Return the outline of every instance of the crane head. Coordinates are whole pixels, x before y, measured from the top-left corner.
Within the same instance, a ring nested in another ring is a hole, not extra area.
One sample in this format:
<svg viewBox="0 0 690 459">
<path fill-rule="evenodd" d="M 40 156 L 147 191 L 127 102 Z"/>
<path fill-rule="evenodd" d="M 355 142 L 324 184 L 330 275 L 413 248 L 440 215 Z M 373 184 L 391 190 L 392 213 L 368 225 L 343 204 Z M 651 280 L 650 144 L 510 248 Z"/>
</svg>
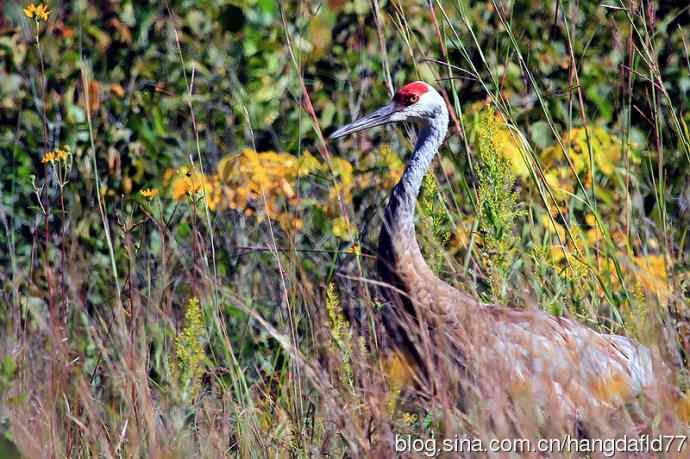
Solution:
<svg viewBox="0 0 690 459">
<path fill-rule="evenodd" d="M 425 82 L 417 81 L 401 87 L 390 102 L 377 110 L 337 130 L 330 135 L 330 139 L 336 139 L 357 132 L 385 124 L 409 121 L 422 121 L 434 119 L 446 109 L 444 100 L 436 90 Z"/>
</svg>

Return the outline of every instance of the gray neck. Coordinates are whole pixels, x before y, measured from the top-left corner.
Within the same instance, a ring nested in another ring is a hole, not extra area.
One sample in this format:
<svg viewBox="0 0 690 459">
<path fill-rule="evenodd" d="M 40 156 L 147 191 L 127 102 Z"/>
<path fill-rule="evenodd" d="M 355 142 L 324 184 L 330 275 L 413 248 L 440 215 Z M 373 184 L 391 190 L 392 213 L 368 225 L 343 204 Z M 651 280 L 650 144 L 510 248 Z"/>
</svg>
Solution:
<svg viewBox="0 0 690 459">
<path fill-rule="evenodd" d="M 447 112 L 443 111 L 434 118 L 426 122 L 421 128 L 414 152 L 408 162 L 402 178 L 392 191 L 384 215 L 384 225 L 382 232 L 386 231 L 393 237 L 397 235 L 414 236 L 414 220 L 416 203 L 420 190 L 423 178 L 430 166 L 431 162 L 444 138 L 447 130 L 448 117 Z"/>
</svg>

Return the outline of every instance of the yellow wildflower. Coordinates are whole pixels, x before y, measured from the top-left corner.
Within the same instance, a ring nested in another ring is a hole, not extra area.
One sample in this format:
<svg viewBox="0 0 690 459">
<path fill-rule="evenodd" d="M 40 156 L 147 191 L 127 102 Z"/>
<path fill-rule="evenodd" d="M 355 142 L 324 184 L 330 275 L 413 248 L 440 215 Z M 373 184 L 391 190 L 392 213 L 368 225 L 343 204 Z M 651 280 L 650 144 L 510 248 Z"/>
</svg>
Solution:
<svg viewBox="0 0 690 459">
<path fill-rule="evenodd" d="M 56 150 L 55 153 L 58 160 L 67 161 L 70 154 L 70 147 L 66 145 Z"/>
<path fill-rule="evenodd" d="M 337 237 L 344 240 L 350 240 L 351 232 L 354 237 L 356 232 L 356 228 L 352 228 L 348 220 L 345 217 L 341 216 L 335 219 L 333 223 L 333 234 Z"/>
<path fill-rule="evenodd" d="M 216 210 L 221 202 L 221 200 L 224 195 L 224 190 L 218 186 L 214 184 L 212 184 L 209 191 L 206 196 L 207 204 L 210 210 Z"/>
<path fill-rule="evenodd" d="M 505 159 L 513 175 L 523 179 L 529 176 L 530 172 L 529 166 L 527 162 L 527 153 L 520 138 L 512 129 L 508 121 L 501 113 L 497 113 L 492 110 L 490 115 L 487 115 L 487 107 L 482 101 L 474 104 L 469 108 L 468 113 L 473 115 L 472 121 L 469 127 L 470 138 L 477 139 L 483 135 L 485 139 L 489 136 L 487 148 L 492 154 L 496 154 Z M 489 123 L 490 122 L 490 133 L 486 131 Z M 491 121 L 487 116 L 491 116 Z"/>
<path fill-rule="evenodd" d="M 41 3 L 36 5 L 30 4 L 23 10 L 25 15 L 29 18 L 37 21 L 42 20 L 46 21 L 50 12 L 47 6 Z"/>
<path fill-rule="evenodd" d="M 414 381 L 415 376 L 415 372 L 410 358 L 406 353 L 394 352 L 388 356 L 384 362 L 384 370 L 389 380 L 391 388 L 394 393 L 399 392 L 401 388 L 411 385 Z M 394 399 L 390 401 L 394 407 L 397 400 Z"/>
<path fill-rule="evenodd" d="M 206 338 L 206 331 L 202 309 L 198 298 L 193 297 L 188 300 L 185 313 L 184 327 L 175 339 L 175 354 L 174 369 L 183 390 L 183 398 L 190 399 L 195 399 L 201 388 L 201 380 L 204 374 L 207 361 L 204 346 Z"/>
<path fill-rule="evenodd" d="M 165 185 L 168 185 L 171 181 L 176 176 L 177 172 L 174 168 L 166 168 L 163 174 L 162 180 Z"/>
<path fill-rule="evenodd" d="M 548 232 L 558 234 L 559 238 L 559 241 L 565 241 L 566 236 L 566 232 L 564 227 L 560 223 L 555 222 L 546 215 L 542 215 L 542 225 L 546 228 Z"/>
<path fill-rule="evenodd" d="M 50 163 L 54 162 L 57 158 L 55 152 L 53 151 L 49 151 L 44 154 L 41 160 L 42 164 Z"/>
<path fill-rule="evenodd" d="M 359 244 L 355 243 L 350 247 L 345 250 L 345 253 L 357 255 L 357 256 L 361 255 L 361 247 Z"/>
<path fill-rule="evenodd" d="M 36 8 L 35 5 L 31 4 L 29 4 L 28 7 L 23 10 L 25 15 L 26 16 L 31 19 L 34 17 L 35 12 Z"/>
<path fill-rule="evenodd" d="M 570 172 L 570 169 L 566 167 L 558 167 L 552 169 L 545 173 L 544 177 L 548 186 L 549 186 L 556 196 L 560 198 L 565 198 L 574 191 L 574 180 Z"/>
<path fill-rule="evenodd" d="M 568 154 L 573 164 L 575 170 L 578 174 L 584 171 L 588 171 L 590 166 L 590 153 L 589 144 L 592 148 L 591 155 L 598 171 L 607 176 L 613 176 L 616 164 L 620 161 L 622 148 L 622 141 L 615 136 L 608 133 L 602 127 L 595 127 L 588 132 L 583 128 L 574 128 L 562 135 L 562 143 L 568 146 Z M 542 161 L 548 165 L 554 165 L 562 160 L 563 154 L 559 144 L 555 144 L 545 149 L 541 154 Z"/>
<path fill-rule="evenodd" d="M 507 122 L 499 114 L 495 114 L 498 121 L 494 139 L 497 150 L 501 155 L 509 161 L 511 169 L 514 175 L 518 177 L 524 178 L 528 177 L 530 172 L 527 164 L 521 142 L 508 126 Z"/>
<path fill-rule="evenodd" d="M 399 181 L 402 175 L 404 168 L 404 163 L 388 144 L 384 144 L 379 151 L 380 165 L 386 170 L 383 181 L 383 186 L 385 189 L 389 189 Z"/>
<path fill-rule="evenodd" d="M 352 185 L 353 177 L 353 167 L 351 163 L 341 158 L 333 158 L 332 162 L 332 166 L 333 174 L 340 177 L 342 182 L 346 186 Z"/>
<path fill-rule="evenodd" d="M 351 366 L 353 352 L 352 337 L 352 333 L 350 329 L 350 324 L 345 317 L 343 311 L 340 300 L 335 288 L 335 286 L 332 282 L 328 284 L 326 292 L 326 309 L 328 316 L 328 326 L 331 336 L 331 349 L 339 354 L 341 361 L 341 371 L 339 372 L 342 383 L 347 386 L 352 387 L 353 376 L 352 365 Z"/>
<path fill-rule="evenodd" d="M 665 263 L 664 257 L 659 255 L 650 255 L 646 256 L 641 256 L 633 258 L 636 280 L 645 292 L 656 294 L 662 303 L 666 302 L 671 293 Z"/>
<path fill-rule="evenodd" d="M 557 263 L 564 259 L 564 256 L 567 256 L 568 252 L 562 245 L 558 244 L 554 244 L 549 246 L 548 251 L 550 258 L 553 263 Z"/>
<path fill-rule="evenodd" d="M 297 175 L 301 177 L 305 176 L 321 168 L 321 163 L 310 153 L 307 151 L 300 157 L 297 171 Z"/>
<path fill-rule="evenodd" d="M 449 241 L 451 246 L 456 249 L 465 248 L 469 246 L 471 231 L 468 231 L 464 224 L 463 225 L 459 225 L 454 233 L 449 236 L 451 236 Z"/>
<path fill-rule="evenodd" d="M 174 200 L 179 200 L 190 192 L 190 188 L 188 180 L 184 178 L 179 179 L 173 182 L 172 192 L 172 196 Z"/>
<path fill-rule="evenodd" d="M 58 161 L 67 161 L 69 156 L 70 150 L 68 146 L 64 146 L 64 147 L 51 151 L 45 153 L 41 160 L 42 164 L 51 163 Z"/>
<path fill-rule="evenodd" d="M 594 228 L 586 231 L 585 235 L 586 235 L 587 240 L 590 244 L 594 244 L 598 242 L 602 239 L 602 234 L 598 227 Z"/>
<path fill-rule="evenodd" d="M 36 16 L 45 21 L 47 21 L 50 12 L 45 4 L 41 4 L 36 7 Z"/>
<path fill-rule="evenodd" d="M 152 188 L 145 188 L 147 189 L 143 189 L 139 192 L 142 197 L 150 199 L 158 195 L 159 193 L 158 189 Z"/>
<path fill-rule="evenodd" d="M 281 213 L 276 210 L 267 209 L 267 214 L 271 215 L 275 215 L 276 219 L 282 228 L 286 229 L 290 229 L 298 231 L 302 229 L 304 225 L 303 220 L 287 213 Z"/>
<path fill-rule="evenodd" d="M 192 195 L 204 191 L 209 192 L 211 187 L 206 177 L 200 171 L 187 167 L 183 167 L 179 169 L 177 176 L 172 183 L 172 198 L 178 201 L 186 195 Z"/>
<path fill-rule="evenodd" d="M 404 412 L 402 416 L 402 421 L 409 426 L 411 426 L 417 421 L 417 417 L 416 414 L 408 412 Z"/>
</svg>

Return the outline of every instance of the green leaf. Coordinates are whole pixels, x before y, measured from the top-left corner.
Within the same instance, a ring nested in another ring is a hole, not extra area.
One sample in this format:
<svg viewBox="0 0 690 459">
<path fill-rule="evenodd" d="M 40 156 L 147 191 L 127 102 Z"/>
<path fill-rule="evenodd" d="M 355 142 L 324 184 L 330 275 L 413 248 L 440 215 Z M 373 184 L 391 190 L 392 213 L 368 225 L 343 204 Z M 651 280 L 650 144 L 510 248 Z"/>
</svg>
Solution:
<svg viewBox="0 0 690 459">
<path fill-rule="evenodd" d="M 534 123 L 529 126 L 529 130 L 530 136 L 533 142 L 538 149 L 542 150 L 546 148 L 554 143 L 552 132 L 548 124 L 544 121 L 539 121 Z"/>
<path fill-rule="evenodd" d="M 8 380 L 14 377 L 17 369 L 16 363 L 10 356 L 4 357 L 0 366 L 0 371 L 2 372 L 2 376 Z"/>
</svg>

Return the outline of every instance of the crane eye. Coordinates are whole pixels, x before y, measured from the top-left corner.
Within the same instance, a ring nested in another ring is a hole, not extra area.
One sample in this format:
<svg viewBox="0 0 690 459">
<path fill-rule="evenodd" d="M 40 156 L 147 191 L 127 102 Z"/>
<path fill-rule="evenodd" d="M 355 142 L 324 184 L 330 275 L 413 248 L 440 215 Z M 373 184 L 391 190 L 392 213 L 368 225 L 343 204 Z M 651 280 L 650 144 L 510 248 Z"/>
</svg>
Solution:
<svg viewBox="0 0 690 459">
<path fill-rule="evenodd" d="M 394 97 L 394 101 L 399 104 L 406 106 L 409 106 L 419 101 L 420 95 L 413 93 L 397 93 Z"/>
</svg>

